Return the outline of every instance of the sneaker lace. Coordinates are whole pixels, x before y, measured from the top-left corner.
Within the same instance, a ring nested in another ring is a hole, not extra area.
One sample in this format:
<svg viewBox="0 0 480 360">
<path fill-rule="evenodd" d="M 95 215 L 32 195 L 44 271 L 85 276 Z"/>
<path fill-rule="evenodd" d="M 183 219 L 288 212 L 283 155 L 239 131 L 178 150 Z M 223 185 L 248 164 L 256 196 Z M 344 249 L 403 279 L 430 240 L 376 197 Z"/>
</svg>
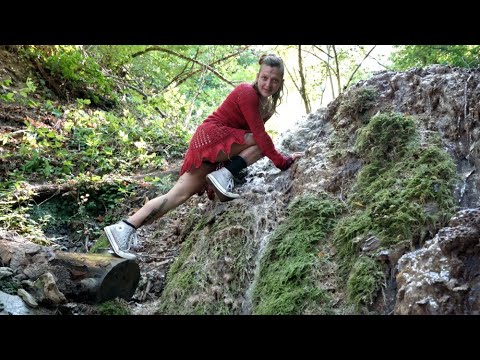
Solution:
<svg viewBox="0 0 480 360">
<path fill-rule="evenodd" d="M 138 245 L 138 238 L 135 230 L 130 236 L 128 242 L 128 250 L 133 249 L 135 249 Z"/>
<path fill-rule="evenodd" d="M 226 190 L 227 188 L 227 191 L 231 192 L 233 190 L 234 186 L 234 182 L 233 178 L 230 178 L 227 183 Z"/>
</svg>

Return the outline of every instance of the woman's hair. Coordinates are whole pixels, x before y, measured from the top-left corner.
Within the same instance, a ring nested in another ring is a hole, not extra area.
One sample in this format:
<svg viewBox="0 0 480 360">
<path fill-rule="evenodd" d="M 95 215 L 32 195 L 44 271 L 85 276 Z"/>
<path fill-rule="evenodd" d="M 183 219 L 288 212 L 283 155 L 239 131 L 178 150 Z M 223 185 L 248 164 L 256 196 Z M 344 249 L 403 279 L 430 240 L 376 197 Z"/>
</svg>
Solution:
<svg viewBox="0 0 480 360">
<path fill-rule="evenodd" d="M 284 64 L 282 59 L 274 54 L 263 54 L 259 59 L 259 66 L 266 65 L 272 67 L 276 67 L 279 69 L 283 81 L 284 74 Z M 276 109 L 278 105 L 280 105 L 283 94 L 284 82 L 282 81 L 281 85 L 276 93 L 272 94 L 272 100 L 273 112 L 276 113 Z M 256 79 L 253 86 L 258 93 L 259 91 L 258 86 L 258 82 Z"/>
</svg>

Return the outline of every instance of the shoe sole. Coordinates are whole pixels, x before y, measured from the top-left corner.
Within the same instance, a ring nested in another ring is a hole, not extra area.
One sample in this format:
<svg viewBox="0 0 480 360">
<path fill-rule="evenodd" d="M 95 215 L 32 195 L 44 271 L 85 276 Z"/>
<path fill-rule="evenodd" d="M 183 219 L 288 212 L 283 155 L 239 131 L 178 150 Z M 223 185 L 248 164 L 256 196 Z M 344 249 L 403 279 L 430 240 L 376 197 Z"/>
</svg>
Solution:
<svg viewBox="0 0 480 360">
<path fill-rule="evenodd" d="M 219 198 L 221 202 L 225 202 L 233 200 L 240 197 L 240 195 L 234 194 L 235 196 L 229 196 L 228 193 L 224 193 L 220 185 L 216 180 L 214 177 L 209 174 L 206 178 L 207 182 L 212 186 L 215 192 Z"/>
<path fill-rule="evenodd" d="M 136 256 L 130 253 L 127 253 L 120 250 L 114 239 L 114 237 L 112 233 L 111 232 L 109 227 L 105 227 L 104 230 L 115 254 L 122 258 L 130 260 L 132 260 L 136 259 Z"/>
</svg>

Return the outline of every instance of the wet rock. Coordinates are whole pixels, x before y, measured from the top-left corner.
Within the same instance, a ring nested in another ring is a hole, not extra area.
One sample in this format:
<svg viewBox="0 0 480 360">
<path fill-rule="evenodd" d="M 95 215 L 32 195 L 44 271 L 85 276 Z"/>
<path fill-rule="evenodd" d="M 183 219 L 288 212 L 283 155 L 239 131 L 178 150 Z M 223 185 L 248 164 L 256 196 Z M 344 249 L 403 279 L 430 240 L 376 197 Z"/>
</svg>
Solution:
<svg viewBox="0 0 480 360">
<path fill-rule="evenodd" d="M 35 311 L 27 306 L 20 296 L 7 294 L 7 293 L 0 291 L 0 303 L 3 308 L 0 312 L 0 315 L 31 315 L 35 314 Z"/>
<path fill-rule="evenodd" d="M 480 252 L 479 245 L 480 225 L 480 209 L 467 209 L 457 213 L 450 222 L 452 226 L 441 229 L 433 239 L 426 242 L 423 248 L 407 254 L 400 258 L 398 265 L 399 272 L 397 276 L 398 291 L 395 309 L 395 314 L 480 314 Z"/>
<path fill-rule="evenodd" d="M 51 273 L 47 272 L 38 278 L 34 283 L 35 292 L 35 296 L 40 302 L 44 302 L 50 305 L 54 305 L 54 306 L 67 301 L 63 293 L 60 292 L 58 288 L 54 277 Z"/>
<path fill-rule="evenodd" d="M 38 304 L 34 297 L 25 290 L 23 289 L 19 289 L 18 292 L 18 294 L 29 307 L 36 308 L 38 307 Z"/>
<path fill-rule="evenodd" d="M 0 280 L 4 278 L 11 277 L 13 274 L 14 273 L 12 269 L 8 267 L 0 267 Z"/>
</svg>

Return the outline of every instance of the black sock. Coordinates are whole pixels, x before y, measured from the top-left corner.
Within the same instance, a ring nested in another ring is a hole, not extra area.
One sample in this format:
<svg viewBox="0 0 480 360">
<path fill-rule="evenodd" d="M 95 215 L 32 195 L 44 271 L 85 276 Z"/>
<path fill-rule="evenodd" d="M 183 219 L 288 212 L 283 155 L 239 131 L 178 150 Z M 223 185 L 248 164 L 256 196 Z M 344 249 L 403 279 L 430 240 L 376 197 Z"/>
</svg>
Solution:
<svg viewBox="0 0 480 360">
<path fill-rule="evenodd" d="M 226 164 L 225 163 L 225 168 L 226 168 L 234 175 L 238 174 L 240 171 L 247 167 L 247 163 L 245 161 L 242 157 L 237 155 L 228 160 Z"/>
<path fill-rule="evenodd" d="M 136 230 L 138 229 L 132 224 L 126 220 L 122 220 L 122 221 Z"/>
</svg>

